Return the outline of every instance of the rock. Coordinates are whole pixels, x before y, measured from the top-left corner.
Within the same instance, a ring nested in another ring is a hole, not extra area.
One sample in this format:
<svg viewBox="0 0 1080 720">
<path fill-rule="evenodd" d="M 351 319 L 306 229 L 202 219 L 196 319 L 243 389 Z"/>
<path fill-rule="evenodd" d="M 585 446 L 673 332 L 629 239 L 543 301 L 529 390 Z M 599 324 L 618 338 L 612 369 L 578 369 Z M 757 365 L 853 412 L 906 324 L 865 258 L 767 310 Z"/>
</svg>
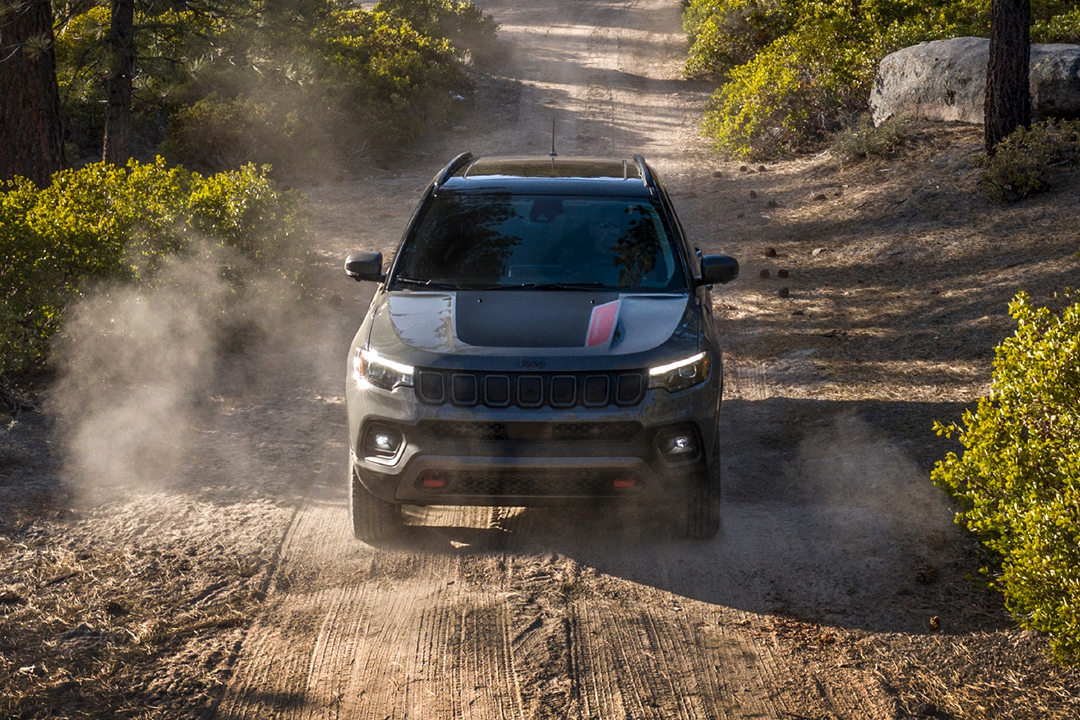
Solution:
<svg viewBox="0 0 1080 720">
<path fill-rule="evenodd" d="M 777 277 L 782 278 L 787 278 L 789 275 L 789 271 L 786 269 L 779 269 L 777 272 Z"/>
<path fill-rule="evenodd" d="M 723 173 L 720 171 L 715 171 L 712 173 L 712 177 L 716 179 L 719 179 L 723 177 Z"/>
<path fill-rule="evenodd" d="M 749 198 L 754 199 L 758 197 L 758 193 L 754 190 L 750 190 L 749 193 Z"/>
<path fill-rule="evenodd" d="M 983 38 L 962 37 L 922 43 L 900 50 L 885 57 L 879 65 L 870 98 L 873 121 L 878 125 L 892 117 L 913 116 L 936 120 L 982 124 L 989 41 Z M 1053 117 L 1080 118 L 1080 45 L 1054 44 L 1031 45 L 1030 64 L 1030 86 L 1033 120 Z"/>
<path fill-rule="evenodd" d="M 819 193 L 813 196 L 814 200 L 819 202 L 821 201 L 825 201 L 827 198 L 825 194 Z"/>
<path fill-rule="evenodd" d="M 757 167 L 758 172 L 766 172 L 768 168 L 764 165 L 759 165 L 758 169 Z"/>
<path fill-rule="evenodd" d="M 783 298 L 788 298 L 790 295 L 789 287 L 785 286 L 780 288 L 777 292 L 778 297 Z"/>
<path fill-rule="evenodd" d="M 778 253 L 774 247 L 766 247 L 765 252 L 765 257 L 776 257 Z"/>
<path fill-rule="evenodd" d="M 766 204 L 767 209 L 768 208 L 775 208 L 779 207 L 779 202 L 773 199 L 770 199 Z"/>
<path fill-rule="evenodd" d="M 812 252 L 812 256 L 817 256 L 824 252 L 825 252 L 825 248 L 815 248 Z"/>
<path fill-rule="evenodd" d="M 741 165 L 739 169 L 742 173 L 748 172 L 748 167 L 744 165 Z"/>
<path fill-rule="evenodd" d="M 770 277 L 770 271 L 767 269 L 761 269 L 759 273 L 759 277 L 762 279 L 769 279 Z"/>
</svg>

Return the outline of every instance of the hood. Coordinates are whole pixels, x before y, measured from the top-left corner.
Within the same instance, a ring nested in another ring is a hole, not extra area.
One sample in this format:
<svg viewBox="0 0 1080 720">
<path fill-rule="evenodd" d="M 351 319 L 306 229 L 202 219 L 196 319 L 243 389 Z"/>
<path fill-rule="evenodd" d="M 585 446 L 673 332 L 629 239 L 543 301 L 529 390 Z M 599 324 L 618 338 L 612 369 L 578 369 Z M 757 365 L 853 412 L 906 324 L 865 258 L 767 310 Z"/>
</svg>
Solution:
<svg viewBox="0 0 1080 720">
<path fill-rule="evenodd" d="M 699 326 L 692 320 L 693 328 L 685 327 L 695 298 L 684 294 L 621 294 L 614 292 L 505 290 L 495 291 L 425 292 L 389 292 L 377 301 L 369 335 L 369 347 L 412 364 L 440 364 L 435 356 L 462 355 L 571 357 L 594 356 L 616 356 L 644 353 L 677 338 L 682 346 L 692 334 L 696 345 Z"/>
</svg>

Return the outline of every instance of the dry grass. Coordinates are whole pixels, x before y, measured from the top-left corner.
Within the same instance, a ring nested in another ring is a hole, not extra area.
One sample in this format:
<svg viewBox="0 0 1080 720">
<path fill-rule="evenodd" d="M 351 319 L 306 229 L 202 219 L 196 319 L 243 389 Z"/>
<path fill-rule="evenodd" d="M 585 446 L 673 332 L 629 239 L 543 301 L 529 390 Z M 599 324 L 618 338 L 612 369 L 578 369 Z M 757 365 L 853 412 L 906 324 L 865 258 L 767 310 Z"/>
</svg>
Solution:
<svg viewBox="0 0 1080 720">
<path fill-rule="evenodd" d="M 1048 193 L 1010 206 L 995 205 L 978 190 L 978 172 L 973 160 L 982 147 L 979 128 L 934 124 L 915 125 L 909 141 L 890 158 L 843 162 L 827 153 L 770 167 L 764 172 L 742 172 L 727 165 L 699 211 L 721 216 L 725 233 L 711 249 L 736 252 L 744 268 L 738 286 L 722 293 L 721 310 L 732 340 L 728 349 L 740 362 L 765 364 L 770 394 L 787 397 L 969 402 L 987 390 L 994 347 L 1014 329 L 1006 304 L 1021 288 L 1038 301 L 1049 300 L 1057 289 L 1080 282 L 1074 209 L 1080 202 L 1080 184 L 1076 174 L 1062 174 Z"/>
<path fill-rule="evenodd" d="M 0 538 L 0 717 L 155 717 L 157 704 L 167 700 L 170 717 L 206 708 L 227 676 L 235 644 L 253 617 L 252 608 L 263 598 L 274 551 L 273 530 L 280 532 L 280 510 L 266 503 L 222 509 L 159 496 L 146 498 L 116 510 L 129 517 L 110 518 L 110 523 L 72 522 L 61 528 L 43 523 L 13 538 Z M 234 527 L 258 518 L 265 522 L 265 531 L 238 540 Z M 176 506 L 164 513 L 163 502 Z M 114 508 L 104 507 L 97 512 L 107 514 Z"/>
</svg>

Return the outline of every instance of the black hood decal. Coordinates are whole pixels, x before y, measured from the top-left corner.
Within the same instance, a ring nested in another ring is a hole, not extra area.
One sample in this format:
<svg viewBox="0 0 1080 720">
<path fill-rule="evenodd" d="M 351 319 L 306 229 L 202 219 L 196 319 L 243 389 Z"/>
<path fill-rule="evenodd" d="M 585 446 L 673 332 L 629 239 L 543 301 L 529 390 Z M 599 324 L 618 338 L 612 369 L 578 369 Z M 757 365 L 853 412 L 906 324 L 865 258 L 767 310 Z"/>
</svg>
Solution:
<svg viewBox="0 0 1080 720">
<path fill-rule="evenodd" d="M 609 292 L 554 290 L 504 290 L 496 291 L 421 292 L 405 291 L 388 293 L 376 299 L 368 337 L 368 348 L 401 362 L 416 365 L 438 365 L 454 355 L 519 358 L 538 353 L 548 358 L 598 357 L 637 354 L 665 347 L 668 352 L 696 352 L 700 328 L 692 319 L 698 311 L 693 296 L 674 294 L 620 294 Z"/>
<path fill-rule="evenodd" d="M 458 338 L 468 345 L 489 347 L 578 348 L 585 346 L 594 309 L 600 305 L 618 300 L 618 293 L 553 291 L 504 290 L 500 291 L 462 291 L 458 293 L 456 308 L 456 330 Z"/>
</svg>

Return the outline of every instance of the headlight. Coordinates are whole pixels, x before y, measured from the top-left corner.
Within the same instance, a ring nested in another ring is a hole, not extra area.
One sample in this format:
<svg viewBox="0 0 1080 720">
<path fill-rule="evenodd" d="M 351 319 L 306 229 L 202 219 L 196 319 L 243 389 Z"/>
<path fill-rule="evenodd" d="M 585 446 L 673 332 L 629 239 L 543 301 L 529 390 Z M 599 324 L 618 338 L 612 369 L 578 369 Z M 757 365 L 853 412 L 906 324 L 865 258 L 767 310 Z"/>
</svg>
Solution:
<svg viewBox="0 0 1080 720">
<path fill-rule="evenodd" d="M 676 392 L 704 382 L 709 377 L 710 359 L 707 353 L 701 352 L 691 357 L 653 368 L 649 369 L 649 388 L 662 388 L 670 392 Z"/>
<path fill-rule="evenodd" d="M 357 348 L 353 360 L 353 377 L 361 387 L 365 383 L 387 390 L 393 390 L 399 386 L 413 387 L 414 367 L 395 362 L 380 356 L 373 351 Z"/>
</svg>

